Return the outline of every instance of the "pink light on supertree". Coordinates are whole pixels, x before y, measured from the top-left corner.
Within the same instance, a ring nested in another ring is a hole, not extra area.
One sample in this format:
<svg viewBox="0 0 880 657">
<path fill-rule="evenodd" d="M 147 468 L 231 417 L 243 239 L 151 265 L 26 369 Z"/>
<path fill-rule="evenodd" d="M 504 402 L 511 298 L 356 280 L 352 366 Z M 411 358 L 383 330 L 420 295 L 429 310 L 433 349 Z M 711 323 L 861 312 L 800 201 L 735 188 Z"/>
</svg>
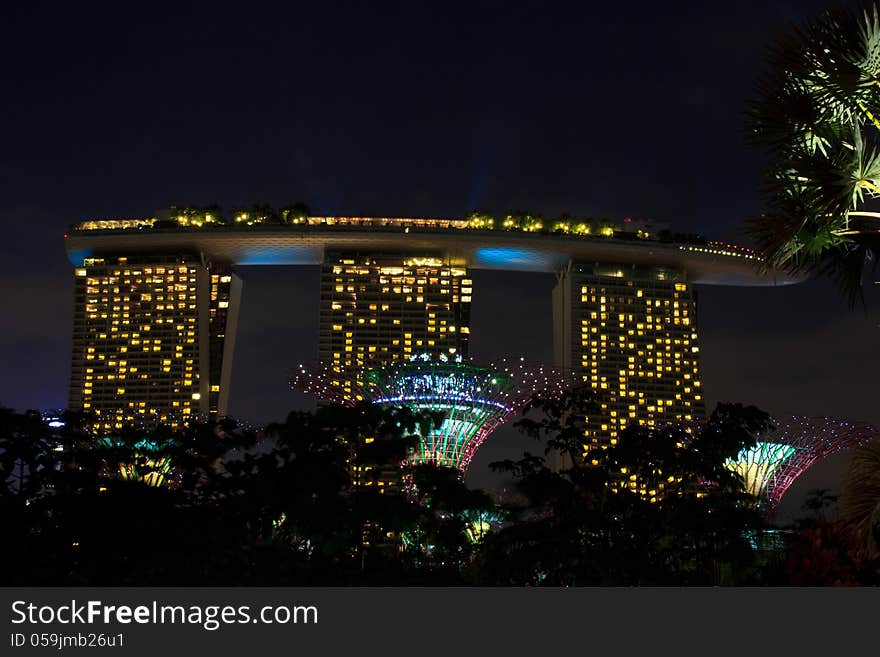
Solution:
<svg viewBox="0 0 880 657">
<path fill-rule="evenodd" d="M 459 356 L 450 357 L 421 354 L 406 360 L 346 369 L 326 365 L 315 368 L 300 367 L 290 379 L 291 386 L 343 405 L 352 406 L 363 400 L 384 406 L 404 405 L 417 412 L 441 412 L 444 419 L 420 437 L 420 449 L 409 458 L 411 463 L 429 462 L 458 468 L 463 474 L 477 449 L 495 429 L 526 407 L 535 394 L 557 396 L 577 382 L 575 377 L 554 369 L 529 365 L 522 361 L 499 360 L 488 364 L 479 364 Z"/>
<path fill-rule="evenodd" d="M 869 424 L 825 417 L 813 418 L 792 416 L 785 418 L 773 418 L 772 423 L 775 428 L 758 437 L 756 446 L 741 452 L 735 461 L 729 462 L 729 467 L 743 476 L 747 491 L 759 499 L 760 503 L 772 514 L 789 488 L 799 476 L 817 462 L 833 454 L 865 444 L 880 435 L 880 430 Z"/>
</svg>

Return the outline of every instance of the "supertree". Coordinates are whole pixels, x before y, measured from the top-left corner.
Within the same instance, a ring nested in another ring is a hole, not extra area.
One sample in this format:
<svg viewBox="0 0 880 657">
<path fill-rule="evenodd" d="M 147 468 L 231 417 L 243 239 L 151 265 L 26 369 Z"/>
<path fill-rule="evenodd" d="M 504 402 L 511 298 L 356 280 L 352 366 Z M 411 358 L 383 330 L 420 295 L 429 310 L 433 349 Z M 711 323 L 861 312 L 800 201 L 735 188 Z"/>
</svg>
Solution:
<svg viewBox="0 0 880 657">
<path fill-rule="evenodd" d="M 800 475 L 818 461 L 831 455 L 869 442 L 880 434 L 877 428 L 868 424 L 828 418 L 794 417 L 773 420 L 774 429 L 759 437 L 755 447 L 741 451 L 736 460 L 728 462 L 728 466 L 743 477 L 746 491 L 757 498 L 768 514 L 772 514 L 791 485 Z"/>
<path fill-rule="evenodd" d="M 411 463 L 431 462 L 465 471 L 477 449 L 495 429 L 526 407 L 534 395 L 557 396 L 577 380 L 571 375 L 558 370 L 529 365 L 522 361 L 501 360 L 481 365 L 460 356 L 451 357 L 420 354 L 405 360 L 348 369 L 320 366 L 313 368 L 301 366 L 290 379 L 291 386 L 343 405 L 352 406 L 364 400 L 383 406 L 407 406 L 417 412 L 435 412 L 444 419 L 419 433 L 420 448 L 408 458 Z"/>
<path fill-rule="evenodd" d="M 166 451 L 173 446 L 173 439 L 165 440 L 154 438 L 127 439 L 104 435 L 96 439 L 96 446 L 106 451 L 108 459 L 106 474 L 111 476 L 115 469 L 122 480 L 142 481 L 150 486 L 157 487 L 167 483 L 171 484 L 174 477 L 171 458 Z"/>
</svg>

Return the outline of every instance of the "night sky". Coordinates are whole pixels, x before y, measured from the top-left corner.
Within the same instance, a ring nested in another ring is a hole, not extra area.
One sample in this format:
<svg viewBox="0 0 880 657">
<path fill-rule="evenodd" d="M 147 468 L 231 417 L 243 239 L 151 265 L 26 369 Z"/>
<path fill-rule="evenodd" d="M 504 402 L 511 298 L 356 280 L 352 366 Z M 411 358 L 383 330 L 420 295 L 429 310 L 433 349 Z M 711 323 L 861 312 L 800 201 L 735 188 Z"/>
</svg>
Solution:
<svg viewBox="0 0 880 657">
<path fill-rule="evenodd" d="M 215 3 L 194 10 L 127 3 L 108 9 L 16 3 L 0 19 L 0 75 L 5 91 L 0 109 L 0 292 L 2 299 L 0 405 L 16 408 L 60 408 L 66 404 L 72 309 L 72 269 L 65 257 L 62 235 L 69 224 L 88 218 L 144 217 L 172 204 L 283 204 L 304 201 L 320 214 L 461 216 L 476 207 L 499 214 L 508 209 L 647 219 L 747 245 L 741 222 L 758 212 L 763 156 L 743 144 L 743 112 L 763 63 L 765 46 L 790 25 L 827 5 L 801 0 L 787 3 L 743 2 L 515 3 L 286 3 L 279 7 Z M 704 385 L 710 409 L 719 400 L 753 403 L 772 413 L 834 416 L 880 424 L 880 406 L 873 401 L 880 292 L 867 289 L 867 309 L 849 310 L 824 280 L 778 289 L 702 287 L 699 292 Z M 289 368 L 316 357 L 318 282 L 317 268 L 241 268 L 245 289 L 233 376 L 231 414 L 257 423 L 277 419 L 312 402 L 285 387 Z M 511 354 L 548 362 L 552 354 L 550 304 L 553 276 L 475 271 L 471 354 L 479 359 Z M 505 428 L 477 454 L 468 481 L 477 485 L 497 485 L 486 463 L 521 452 L 525 440 Z M 803 489 L 835 484 L 847 459 L 838 456 L 804 476 L 784 506 L 797 509 Z"/>
</svg>

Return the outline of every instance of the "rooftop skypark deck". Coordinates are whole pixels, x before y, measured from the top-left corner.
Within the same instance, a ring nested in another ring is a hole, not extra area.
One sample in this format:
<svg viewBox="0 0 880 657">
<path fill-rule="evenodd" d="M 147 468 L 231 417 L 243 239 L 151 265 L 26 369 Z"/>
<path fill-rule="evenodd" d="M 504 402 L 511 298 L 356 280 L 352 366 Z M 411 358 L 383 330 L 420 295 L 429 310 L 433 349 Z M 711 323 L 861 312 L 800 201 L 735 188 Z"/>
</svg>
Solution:
<svg viewBox="0 0 880 657">
<path fill-rule="evenodd" d="M 576 219 L 547 221 L 528 215 L 498 219 L 478 214 L 466 219 L 436 218 L 327 217 L 283 215 L 264 216 L 249 212 L 238 212 L 230 224 L 209 212 L 181 214 L 171 219 L 106 219 L 85 221 L 72 227 L 65 237 L 68 255 L 73 264 L 80 267 L 87 258 L 150 252 L 192 252 L 202 254 L 211 260 L 236 265 L 320 265 L 327 250 L 346 251 L 430 252 L 454 264 L 471 268 L 557 273 L 571 262 L 618 264 L 622 271 L 631 266 L 667 267 L 684 270 L 692 282 L 703 284 L 759 286 L 784 285 L 802 280 L 787 274 L 762 270 L 758 256 L 750 250 L 693 236 L 674 235 L 644 222 L 626 220 L 615 225 L 607 221 Z"/>
</svg>

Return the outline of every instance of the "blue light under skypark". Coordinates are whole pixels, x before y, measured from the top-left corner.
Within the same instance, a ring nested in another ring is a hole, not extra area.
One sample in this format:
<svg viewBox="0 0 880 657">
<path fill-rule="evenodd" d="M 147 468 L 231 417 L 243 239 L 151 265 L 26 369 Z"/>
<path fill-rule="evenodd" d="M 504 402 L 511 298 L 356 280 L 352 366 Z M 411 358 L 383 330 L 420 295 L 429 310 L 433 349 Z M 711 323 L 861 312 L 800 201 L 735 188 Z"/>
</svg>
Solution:
<svg viewBox="0 0 880 657">
<path fill-rule="evenodd" d="M 83 249 L 70 250 L 68 253 L 69 261 L 75 266 L 79 267 L 83 266 L 85 259 L 92 257 L 92 248 L 81 248 Z"/>
<path fill-rule="evenodd" d="M 534 250 L 511 247 L 483 247 L 476 250 L 476 264 L 483 267 L 508 268 L 543 268 L 555 266 L 557 258 L 550 254 Z"/>
<path fill-rule="evenodd" d="M 321 250 L 314 247 L 280 245 L 268 248 L 244 247 L 238 252 L 237 263 L 241 265 L 309 265 L 321 263 Z"/>
</svg>

